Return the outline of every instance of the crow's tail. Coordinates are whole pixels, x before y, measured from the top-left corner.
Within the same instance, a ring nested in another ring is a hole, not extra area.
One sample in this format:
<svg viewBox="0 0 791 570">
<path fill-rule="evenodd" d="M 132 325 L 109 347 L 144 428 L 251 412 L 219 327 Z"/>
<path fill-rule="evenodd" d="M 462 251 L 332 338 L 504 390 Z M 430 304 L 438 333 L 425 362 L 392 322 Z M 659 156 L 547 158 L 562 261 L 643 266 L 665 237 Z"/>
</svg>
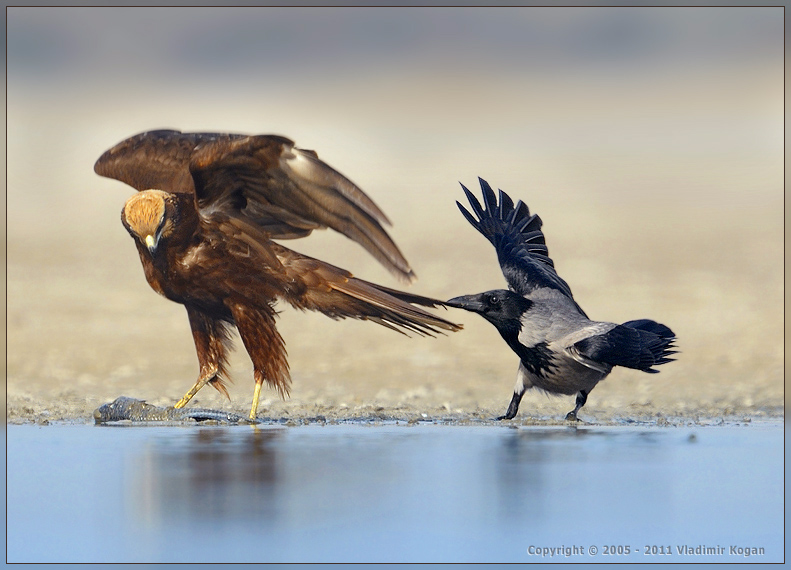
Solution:
<svg viewBox="0 0 791 570">
<path fill-rule="evenodd" d="M 624 323 L 616 326 L 604 334 L 592 336 L 576 343 L 574 347 L 583 356 L 598 362 L 602 362 L 615 366 L 621 366 L 640 370 L 649 373 L 658 373 L 653 367 L 675 360 L 669 356 L 676 354 L 674 343 L 676 339 L 675 334 L 666 326 L 648 319 L 642 319 Z"/>
<path fill-rule="evenodd" d="M 640 350 L 640 356 L 637 362 L 637 366 L 630 367 L 651 373 L 659 372 L 653 366 L 664 364 L 674 360 L 670 355 L 676 354 L 675 345 L 676 337 L 672 330 L 663 324 L 647 319 L 641 319 L 627 322 L 620 325 L 637 331 Z"/>
</svg>

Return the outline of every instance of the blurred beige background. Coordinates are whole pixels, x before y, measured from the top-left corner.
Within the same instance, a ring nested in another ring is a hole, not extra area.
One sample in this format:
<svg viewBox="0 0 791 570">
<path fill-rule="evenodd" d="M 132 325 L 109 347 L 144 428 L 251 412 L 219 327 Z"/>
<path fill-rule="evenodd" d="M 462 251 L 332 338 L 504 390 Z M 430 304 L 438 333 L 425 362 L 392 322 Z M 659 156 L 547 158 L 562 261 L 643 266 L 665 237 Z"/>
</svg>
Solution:
<svg viewBox="0 0 791 570">
<path fill-rule="evenodd" d="M 783 34 L 783 8 L 517 8 L 389 9 L 9 8 L 7 118 L 7 409 L 9 421 L 55 419 L 88 420 L 93 408 L 122 394 L 165 405 L 177 400 L 197 377 L 197 363 L 184 308 L 157 296 L 146 283 L 134 245 L 119 222 L 120 209 L 133 189 L 93 174 L 93 163 L 103 151 L 129 135 L 156 128 L 282 134 L 310 149 L 361 186 L 394 221 L 392 233 L 420 278 L 409 290 L 442 299 L 504 286 L 493 248 L 461 217 L 454 202 L 463 198 L 459 181 L 477 192 L 478 175 L 540 213 L 555 265 L 591 318 L 620 322 L 646 316 L 667 324 L 679 335 L 680 356 L 655 376 L 619 368 L 592 393 L 580 417 L 592 421 L 631 418 L 782 417 L 784 345 Z M 259 414 L 280 417 L 392 415 L 399 417 L 484 417 L 502 413 L 509 402 L 518 360 L 484 319 L 453 309 L 446 314 L 466 330 L 438 339 L 406 338 L 371 323 L 333 320 L 283 307 L 279 328 L 287 343 L 293 379 L 292 399 L 284 402 L 267 392 Z M 337 235 L 321 232 L 287 246 L 347 268 L 358 276 L 390 286 L 401 286 L 358 246 Z M 229 403 L 207 387 L 192 405 L 247 410 L 252 393 L 251 364 L 238 341 Z M 574 398 L 526 394 L 518 419 L 563 417 Z"/>
</svg>

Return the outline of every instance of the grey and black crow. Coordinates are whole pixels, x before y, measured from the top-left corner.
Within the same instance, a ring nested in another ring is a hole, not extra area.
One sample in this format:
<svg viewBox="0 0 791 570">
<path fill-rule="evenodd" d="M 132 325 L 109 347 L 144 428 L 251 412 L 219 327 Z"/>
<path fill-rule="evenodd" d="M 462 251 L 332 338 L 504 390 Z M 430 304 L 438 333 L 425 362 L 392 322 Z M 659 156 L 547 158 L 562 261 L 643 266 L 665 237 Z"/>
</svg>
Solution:
<svg viewBox="0 0 791 570">
<path fill-rule="evenodd" d="M 576 407 L 566 415 L 566 420 L 575 420 L 590 391 L 609 374 L 614 366 L 621 366 L 653 373 L 659 372 L 653 367 L 673 360 L 675 335 L 668 327 L 651 320 L 643 319 L 617 324 L 590 320 L 582 309 L 574 300 L 569 286 L 556 272 L 541 230 L 542 222 L 521 200 L 516 203 L 503 191 L 499 190 L 499 201 L 486 181 L 479 179 L 483 195 L 483 207 L 466 187 L 462 187 L 470 203 L 473 214 L 457 203 L 464 217 L 495 246 L 502 271 L 510 290 L 495 290 L 450 299 L 447 305 L 478 313 L 495 326 L 503 338 L 520 359 L 513 397 L 505 414 L 497 419 L 512 419 L 517 413 L 521 399 L 528 388 L 535 387 L 550 393 L 576 395 Z"/>
</svg>

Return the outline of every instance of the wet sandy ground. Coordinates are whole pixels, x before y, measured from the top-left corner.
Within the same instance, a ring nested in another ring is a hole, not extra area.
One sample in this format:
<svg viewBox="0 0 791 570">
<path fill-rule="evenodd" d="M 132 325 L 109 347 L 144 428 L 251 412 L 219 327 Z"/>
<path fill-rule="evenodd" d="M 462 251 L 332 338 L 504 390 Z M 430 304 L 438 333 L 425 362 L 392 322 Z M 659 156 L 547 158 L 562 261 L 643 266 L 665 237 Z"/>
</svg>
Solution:
<svg viewBox="0 0 791 570">
<path fill-rule="evenodd" d="M 565 206 L 536 208 L 544 218 L 551 252 L 580 304 L 595 318 L 620 321 L 649 316 L 667 324 L 678 334 L 681 355 L 654 376 L 619 368 L 593 391 L 580 417 L 595 423 L 664 418 L 783 417 L 782 220 L 775 207 L 750 205 L 736 211 L 701 206 L 682 211 L 634 206 L 627 209 L 600 208 L 578 195 Z M 191 385 L 198 369 L 184 309 L 156 296 L 145 283 L 134 248 L 116 220 L 125 189 L 101 188 L 116 200 L 91 216 L 94 227 L 85 248 L 69 233 L 36 235 L 9 242 L 8 316 L 8 422 L 90 421 L 92 409 L 123 394 L 159 405 L 172 405 Z M 320 315 L 300 313 L 285 307 L 278 323 L 289 351 L 294 388 L 288 401 L 266 392 L 260 408 L 261 416 L 299 420 L 319 416 L 330 418 L 451 418 L 463 422 L 502 414 L 510 398 L 517 360 L 490 325 L 473 315 L 449 309 L 446 316 L 465 325 L 463 332 L 439 338 L 406 338 L 367 322 L 335 322 Z M 410 290 L 442 298 L 503 286 L 492 249 L 455 213 L 456 183 L 449 181 L 434 200 L 437 221 L 428 220 L 425 212 L 386 207 L 401 229 L 394 232 L 421 278 Z M 193 405 L 247 413 L 253 386 L 251 364 L 237 339 L 232 365 L 231 402 L 207 388 L 194 399 Z M 524 399 L 516 423 L 559 420 L 573 407 L 573 399 L 530 392 Z M 324 259 L 344 260 L 358 275 L 396 286 L 356 248 L 337 241 L 310 248 Z M 757 220 L 744 237 L 727 237 L 747 219 Z M 517 183 L 500 185 L 527 199 L 532 194 Z M 106 186 L 105 182 L 85 181 L 88 186 Z"/>
<path fill-rule="evenodd" d="M 123 77 L 110 85 L 94 70 L 82 70 L 79 81 L 59 75 L 11 75 L 8 92 L 7 419 L 9 423 L 90 422 L 92 409 L 121 395 L 169 406 L 185 393 L 198 371 L 184 308 L 159 297 L 146 285 L 134 245 L 119 223 L 119 212 L 132 189 L 92 174 L 93 161 L 107 148 L 135 132 L 158 127 L 284 134 L 317 153 L 361 186 L 395 222 L 391 232 L 420 278 L 409 290 L 442 299 L 504 286 L 492 247 L 461 217 L 453 201 L 463 198 L 458 181 L 475 190 L 480 175 L 542 215 L 551 256 L 581 305 L 593 318 L 618 322 L 653 317 L 676 331 L 681 354 L 656 376 L 618 369 L 593 391 L 579 416 L 592 424 L 720 422 L 783 417 L 783 72 L 770 61 L 744 59 L 709 67 L 692 59 L 657 68 L 498 68 L 473 61 L 450 65 L 445 75 L 417 63 L 323 75 L 266 75 L 270 83 L 248 80 L 231 93 L 220 84 L 194 89 L 198 76 L 166 84 L 154 98 L 147 86 Z M 445 315 L 466 326 L 462 332 L 434 339 L 407 338 L 370 323 L 332 320 L 282 307 L 279 326 L 289 352 L 294 389 L 286 402 L 266 391 L 260 416 L 299 423 L 313 418 L 481 421 L 503 413 L 509 401 L 518 361 L 486 321 L 455 309 Z M 400 286 L 360 248 L 339 236 L 321 232 L 286 245 L 388 286 Z M 231 362 L 230 403 L 208 387 L 193 400 L 195 406 L 247 413 L 253 389 L 251 364 L 239 341 Z M 514 424 L 561 423 L 574 398 L 527 393 Z"/>
</svg>

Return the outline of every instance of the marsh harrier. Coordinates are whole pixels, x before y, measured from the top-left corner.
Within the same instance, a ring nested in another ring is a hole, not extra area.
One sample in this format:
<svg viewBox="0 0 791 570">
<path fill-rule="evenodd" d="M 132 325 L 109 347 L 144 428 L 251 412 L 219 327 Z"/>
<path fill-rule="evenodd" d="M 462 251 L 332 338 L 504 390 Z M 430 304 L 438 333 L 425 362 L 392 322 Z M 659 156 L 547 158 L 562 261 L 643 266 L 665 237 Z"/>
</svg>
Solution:
<svg viewBox="0 0 791 570">
<path fill-rule="evenodd" d="M 424 334 L 457 330 L 461 327 L 415 306 L 442 307 L 441 301 L 396 290 L 355 278 L 348 271 L 301 254 L 273 241 L 304 237 L 315 229 L 332 228 L 358 243 L 394 274 L 406 281 L 414 280 L 413 270 L 382 226 L 390 221 L 362 190 L 318 158 L 315 152 L 296 148 L 291 140 L 280 136 L 198 133 L 162 130 L 145 132 L 126 139 L 104 153 L 95 164 L 95 173 L 122 181 L 139 191 L 126 202 L 121 213 L 122 223 L 134 239 L 148 283 L 156 292 L 186 307 L 200 367 L 198 380 L 175 406 L 181 408 L 208 382 L 226 396 L 226 356 L 229 328 L 235 325 L 253 363 L 255 386 L 250 417 L 256 416 L 261 388 L 264 380 L 285 398 L 291 386 L 284 342 L 276 328 L 274 303 L 282 299 L 298 309 L 318 311 L 334 319 L 351 318 L 369 320 L 393 329 Z"/>
</svg>

